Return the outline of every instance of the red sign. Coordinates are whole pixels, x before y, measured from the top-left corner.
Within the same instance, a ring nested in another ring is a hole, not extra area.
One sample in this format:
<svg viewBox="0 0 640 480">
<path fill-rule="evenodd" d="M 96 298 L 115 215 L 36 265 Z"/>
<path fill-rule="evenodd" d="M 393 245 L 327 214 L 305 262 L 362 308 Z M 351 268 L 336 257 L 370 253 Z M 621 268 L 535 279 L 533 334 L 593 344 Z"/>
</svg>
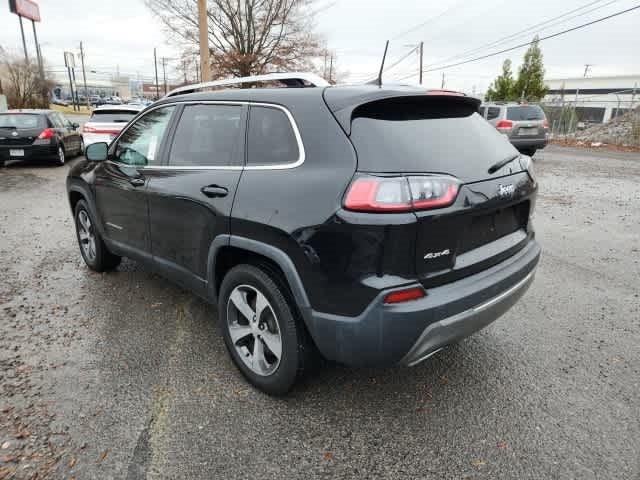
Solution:
<svg viewBox="0 0 640 480">
<path fill-rule="evenodd" d="M 31 0 L 9 0 L 10 11 L 18 15 L 31 20 L 39 22 L 41 20 L 39 10 L 39 6 L 35 1 Z"/>
</svg>

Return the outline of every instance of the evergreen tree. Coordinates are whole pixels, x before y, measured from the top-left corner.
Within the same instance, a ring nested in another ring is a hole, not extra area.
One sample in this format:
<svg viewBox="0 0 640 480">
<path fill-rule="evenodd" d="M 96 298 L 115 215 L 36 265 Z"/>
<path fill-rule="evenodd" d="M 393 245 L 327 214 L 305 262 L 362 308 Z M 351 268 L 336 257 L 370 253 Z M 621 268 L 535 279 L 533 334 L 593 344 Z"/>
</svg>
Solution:
<svg viewBox="0 0 640 480">
<path fill-rule="evenodd" d="M 515 97 L 514 89 L 515 81 L 514 81 L 511 68 L 512 66 L 511 60 L 508 59 L 504 61 L 502 69 L 502 74 L 496 78 L 487 91 L 485 97 L 487 101 L 506 101 L 513 100 Z"/>
<path fill-rule="evenodd" d="M 539 39 L 536 35 L 524 56 L 523 63 L 520 67 L 517 80 L 515 83 L 515 94 L 516 98 L 529 101 L 539 101 L 547 94 L 547 88 L 544 83 L 544 79 L 545 71 L 543 63 L 543 56 L 539 46 Z"/>
</svg>

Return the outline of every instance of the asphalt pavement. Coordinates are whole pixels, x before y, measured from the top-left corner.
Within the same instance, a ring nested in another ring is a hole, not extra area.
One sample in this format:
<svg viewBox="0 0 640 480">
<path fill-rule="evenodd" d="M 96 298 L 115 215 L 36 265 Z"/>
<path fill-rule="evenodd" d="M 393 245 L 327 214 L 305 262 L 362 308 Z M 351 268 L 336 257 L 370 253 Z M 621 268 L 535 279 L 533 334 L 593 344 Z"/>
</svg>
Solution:
<svg viewBox="0 0 640 480">
<path fill-rule="evenodd" d="M 214 308 L 131 261 L 125 261 L 114 273 L 92 274 L 81 261 L 63 183 L 69 167 L 10 164 L 0 172 L 0 479 L 100 479 L 371 478 L 640 479 L 640 155 L 550 147 L 535 156 L 540 188 L 535 217 L 538 238 L 544 250 L 535 282 L 523 299 L 508 313 L 485 330 L 413 368 L 351 369 L 330 364 L 306 380 L 284 399 L 273 399 L 248 386 L 231 362 L 216 328 Z"/>
</svg>

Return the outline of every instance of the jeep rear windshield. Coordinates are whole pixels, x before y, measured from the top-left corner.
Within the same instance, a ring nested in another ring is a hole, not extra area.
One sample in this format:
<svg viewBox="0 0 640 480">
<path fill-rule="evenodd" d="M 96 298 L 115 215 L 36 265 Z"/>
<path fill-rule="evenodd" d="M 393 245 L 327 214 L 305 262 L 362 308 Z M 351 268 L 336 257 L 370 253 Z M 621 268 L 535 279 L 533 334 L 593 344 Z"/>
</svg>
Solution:
<svg viewBox="0 0 640 480">
<path fill-rule="evenodd" d="M 385 100 L 369 103 L 355 110 L 352 117 L 351 138 L 357 152 L 359 170 L 371 172 L 410 172 L 443 173 L 453 175 L 466 182 L 487 178 L 487 169 L 496 162 L 517 153 L 511 144 L 491 125 L 481 117 L 471 105 L 455 99 L 430 98 L 425 96 Z"/>
<path fill-rule="evenodd" d="M 0 128 L 22 129 L 37 128 L 44 127 L 44 116 L 38 114 L 10 113 L 0 114 Z"/>
<path fill-rule="evenodd" d="M 130 121 L 138 112 L 137 111 L 109 110 L 97 110 L 92 113 L 90 121 L 96 122 L 117 123 L 126 123 Z"/>
<path fill-rule="evenodd" d="M 527 106 L 523 106 L 507 107 L 507 119 L 514 121 L 521 121 L 542 120 L 545 118 L 543 110 L 539 106 L 535 105 L 531 105 Z"/>
</svg>

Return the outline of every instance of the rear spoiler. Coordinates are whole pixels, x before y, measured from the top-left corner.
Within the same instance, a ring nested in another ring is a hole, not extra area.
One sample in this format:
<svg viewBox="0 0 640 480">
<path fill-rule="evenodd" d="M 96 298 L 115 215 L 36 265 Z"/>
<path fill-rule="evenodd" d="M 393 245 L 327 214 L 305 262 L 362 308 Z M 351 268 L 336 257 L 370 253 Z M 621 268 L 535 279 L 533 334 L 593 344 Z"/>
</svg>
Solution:
<svg viewBox="0 0 640 480">
<path fill-rule="evenodd" d="M 397 99 L 404 101 L 409 101 L 413 98 L 417 101 L 429 101 L 429 103 L 440 104 L 444 103 L 449 104 L 453 107 L 467 107 L 470 113 L 477 112 L 482 102 L 479 99 L 465 95 L 464 93 L 446 90 L 429 90 L 420 92 L 415 89 L 407 90 L 384 90 L 376 89 L 376 90 L 353 96 L 346 97 L 338 99 L 327 99 L 326 90 L 325 91 L 325 101 L 335 117 L 347 135 L 351 135 L 351 121 L 355 113 L 362 107 L 377 103 L 385 103 Z"/>
</svg>

